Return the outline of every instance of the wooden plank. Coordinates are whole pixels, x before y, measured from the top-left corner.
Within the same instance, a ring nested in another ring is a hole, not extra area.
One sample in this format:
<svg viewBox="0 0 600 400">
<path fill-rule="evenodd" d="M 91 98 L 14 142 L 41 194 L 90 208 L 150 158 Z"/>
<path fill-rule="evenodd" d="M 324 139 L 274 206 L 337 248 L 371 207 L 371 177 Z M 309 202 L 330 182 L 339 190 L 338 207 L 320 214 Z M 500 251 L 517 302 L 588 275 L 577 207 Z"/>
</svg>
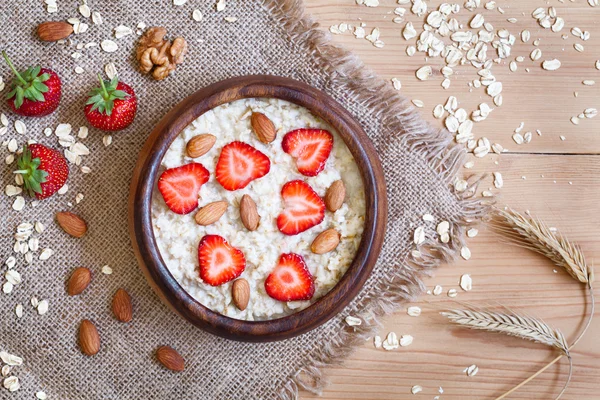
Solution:
<svg viewBox="0 0 600 400">
<path fill-rule="evenodd" d="M 419 384 L 425 388 L 423 398 L 433 398 L 439 386 L 444 388 L 443 399 L 490 398 L 517 383 L 552 359 L 556 353 L 542 345 L 497 335 L 465 330 L 451 326 L 438 314 L 440 310 L 460 306 L 446 296 L 447 289 L 454 288 L 460 292 L 456 300 L 479 305 L 505 305 L 536 316 L 561 329 L 569 340 L 573 340 L 584 322 L 583 309 L 588 300 L 584 287 L 544 258 L 529 251 L 498 242 L 498 237 L 481 226 L 481 233 L 468 244 L 474 254 L 469 261 L 461 260 L 438 269 L 435 277 L 427 280 L 429 290 L 439 283 L 445 290 L 441 296 L 425 295 L 416 304 L 424 310 L 420 317 L 414 318 L 400 312 L 386 319 L 381 334 L 393 331 L 399 334 L 412 334 L 415 339 L 411 346 L 391 352 L 375 349 L 370 341 L 340 367 L 328 368 L 326 372 L 332 383 L 324 393 L 325 399 L 409 399 L 411 386 Z M 503 172 L 508 178 L 502 191 L 502 199 L 520 209 L 526 208 L 580 243 L 590 261 L 600 257 L 600 247 L 597 239 L 600 234 L 600 216 L 591 210 L 597 210 L 597 200 L 600 196 L 600 165 L 598 156 L 510 155 L 504 157 Z M 597 343 L 597 334 L 600 330 L 600 320 L 596 319 L 584 340 L 573 350 L 575 371 L 572 383 L 564 399 L 592 399 L 600 387 L 600 350 Z M 516 394 L 511 399 L 553 398 L 566 378 L 567 362 L 561 362 Z M 551 178 L 522 180 L 516 176 L 524 170 L 557 177 L 556 185 Z M 473 291 L 465 293 L 458 286 L 459 278 L 464 273 L 470 274 L 474 282 Z M 472 364 L 479 365 L 480 371 L 475 377 L 468 377 L 461 371 Z M 479 172 L 490 166 L 480 165 Z"/>
<path fill-rule="evenodd" d="M 476 124 L 474 133 L 500 143 L 511 151 L 526 153 L 532 152 L 600 154 L 600 118 L 582 121 L 577 127 L 569 119 L 589 107 L 600 108 L 600 73 L 593 65 L 600 55 L 600 24 L 594 23 L 594 19 L 600 18 L 600 8 L 592 9 L 585 1 L 552 3 L 566 22 L 565 28 L 559 34 L 541 28 L 531 16 L 533 9 L 546 4 L 530 0 L 516 2 L 498 2 L 505 10 L 505 14 L 480 8 L 479 12 L 497 29 L 504 28 L 517 37 L 524 28 L 530 30 L 532 39 L 526 44 L 517 39 L 510 58 L 491 68 L 494 74 L 503 84 L 504 105 L 494 111 L 486 121 Z M 440 85 L 443 78 L 438 74 L 427 81 L 417 81 L 415 71 L 425 64 L 440 69 L 444 64 L 440 58 L 425 59 L 422 52 L 410 58 L 406 53 L 406 46 L 415 44 L 416 39 L 405 41 L 401 35 L 404 24 L 393 24 L 391 13 L 398 4 L 390 0 L 382 0 L 380 7 L 372 8 L 355 5 L 352 0 L 306 0 L 308 10 L 326 30 L 330 25 L 345 22 L 356 25 L 365 22 L 367 31 L 379 26 L 385 46 L 381 49 L 376 48 L 367 41 L 357 39 L 351 34 L 333 35 L 336 42 L 352 50 L 372 69 L 385 79 L 397 77 L 402 81 L 402 93 L 410 98 L 423 100 L 426 106 L 421 110 L 426 119 L 434 120 L 431 113 L 435 105 L 444 102 L 449 95 L 457 96 L 462 108 L 472 112 L 482 101 L 492 105 L 491 98 L 480 89 L 469 89 L 467 83 L 477 77 L 475 68 L 469 65 L 455 68 L 450 89 L 444 90 Z M 543 136 L 537 137 L 528 145 L 517 146 L 511 139 L 512 132 L 521 122 L 525 122 L 525 131 L 542 130 Z M 563 66 L 557 71 L 545 71 L 540 66 L 543 59 L 559 58 Z M 570 30 L 574 25 L 591 32 L 591 39 L 585 42 L 571 35 Z M 532 41 L 539 38 L 543 56 L 538 62 L 532 62 L 529 56 L 534 47 Z M 515 73 L 509 72 L 508 63 L 519 55 L 525 58 Z M 455 16 L 462 24 L 467 24 L 474 13 L 463 10 Z M 405 20 L 422 27 L 422 19 L 407 11 Z M 586 51 L 579 53 L 573 47 L 574 42 L 583 44 Z M 583 86 L 583 79 L 598 80 L 595 86 Z M 510 17 L 517 17 L 517 24 L 511 24 L 505 20 Z M 442 1 L 431 1 L 428 9 L 438 5 Z M 489 46 L 488 56 L 493 57 L 496 51 Z M 567 40 L 561 38 L 562 33 L 569 36 Z M 567 138 L 564 142 L 559 138 L 562 134 Z M 577 98 L 572 94 L 578 92 Z"/>
<path fill-rule="evenodd" d="M 505 187 L 492 190 L 499 195 L 498 204 L 507 204 L 521 210 L 527 209 L 581 244 L 589 260 L 600 257 L 600 219 L 597 202 L 600 197 L 600 119 L 586 120 L 576 127 L 568 119 L 588 107 L 600 108 L 599 86 L 582 86 L 582 79 L 600 79 L 594 63 L 600 52 L 599 8 L 591 9 L 585 1 L 551 3 L 566 22 L 566 28 L 559 34 L 540 28 L 530 15 L 533 9 L 547 3 L 528 0 L 516 2 L 498 2 L 507 12 L 479 10 L 496 29 L 505 28 L 517 36 L 524 27 L 531 31 L 532 39 L 541 38 L 542 58 L 559 58 L 564 64 L 558 72 L 544 71 L 528 57 L 534 45 L 519 42 L 513 49 L 513 57 L 521 55 L 527 58 L 516 73 L 509 72 L 506 61 L 494 67 L 493 72 L 504 85 L 504 106 L 494 111 L 488 120 L 476 125 L 474 132 L 508 148 L 511 153 L 476 160 L 472 173 L 502 172 Z M 384 399 L 433 398 L 439 386 L 445 388 L 441 399 L 470 399 L 493 398 L 522 380 L 553 358 L 555 352 L 540 345 L 502 336 L 462 330 L 449 326 L 438 311 L 454 305 L 445 294 L 441 296 L 426 295 L 416 303 L 424 310 L 422 315 L 416 319 L 400 312 L 385 319 L 381 333 L 412 334 L 415 339 L 411 346 L 390 352 L 374 348 L 369 341 L 341 366 L 326 369 L 326 375 L 332 383 L 321 397 L 328 399 Z M 480 305 L 500 303 L 538 316 L 563 330 L 571 341 L 584 323 L 583 310 L 588 301 L 584 287 L 540 256 L 499 242 L 497 237 L 482 227 L 480 235 L 470 241 L 473 258 L 441 267 L 427 283 L 429 289 L 438 284 L 446 290 L 458 287 L 458 279 L 464 272 L 472 275 L 475 287 L 468 294 L 459 290 L 458 300 Z M 333 36 L 337 42 L 353 50 L 366 64 L 384 78 L 399 77 L 403 84 L 402 93 L 425 102 L 424 117 L 438 124 L 431 115 L 432 107 L 454 94 L 468 111 L 483 101 L 493 104 L 481 90 L 470 92 L 466 83 L 476 75 L 472 67 L 458 67 L 449 90 L 442 90 L 439 77 L 426 82 L 417 81 L 413 72 L 427 61 L 421 56 L 408 57 L 405 52 L 407 44 L 401 37 L 402 25 L 392 24 L 390 12 L 397 6 L 395 1 L 383 0 L 378 8 L 359 7 L 351 0 L 306 0 L 308 9 L 325 28 L 332 24 L 366 22 L 367 28 L 380 27 L 386 46 L 381 50 L 348 34 Z M 595 321 L 588 334 L 574 350 L 574 378 L 564 399 L 599 399 L 600 379 L 600 349 L 596 339 L 600 321 Z M 568 367 L 564 360 L 516 393 L 511 399 L 554 398 L 566 378 Z M 516 146 L 510 137 L 521 121 L 525 122 L 525 131 L 539 129 L 543 132 L 528 145 Z M 592 38 L 586 42 L 573 38 L 569 31 L 574 25 L 590 31 Z M 477 364 L 481 372 L 469 378 L 461 371 L 472 364 Z M 417 396 L 410 395 L 410 387 L 421 384 L 425 390 Z M 575 42 L 583 43 L 586 51 L 579 53 L 572 48 Z M 483 190 L 493 186 L 491 177 L 486 177 L 481 186 Z M 463 11 L 457 15 L 466 24 L 471 14 Z M 407 12 L 407 19 L 416 23 L 421 19 Z M 506 22 L 508 17 L 517 17 L 517 25 Z M 430 65 L 441 67 L 439 60 L 429 60 Z M 429 8 L 437 6 L 441 1 L 430 1 Z M 568 34 L 568 40 L 561 39 L 560 34 Z M 302 398 L 315 397 L 304 392 Z"/>
</svg>

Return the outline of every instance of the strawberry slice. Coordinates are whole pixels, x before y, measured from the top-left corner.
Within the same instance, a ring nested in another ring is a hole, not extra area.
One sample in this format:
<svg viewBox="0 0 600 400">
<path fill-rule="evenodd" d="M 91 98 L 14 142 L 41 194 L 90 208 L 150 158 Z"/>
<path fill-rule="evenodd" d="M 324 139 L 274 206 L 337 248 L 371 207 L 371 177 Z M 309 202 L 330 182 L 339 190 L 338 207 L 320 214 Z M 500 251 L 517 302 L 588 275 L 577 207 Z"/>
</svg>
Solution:
<svg viewBox="0 0 600 400">
<path fill-rule="evenodd" d="M 200 277 L 207 284 L 213 286 L 218 286 L 230 281 L 240 276 L 245 269 L 246 263 L 244 255 L 241 250 L 233 247 L 222 237 L 218 235 L 205 235 L 200 241 L 198 249 L 198 254 Z"/>
<path fill-rule="evenodd" d="M 268 295 L 272 298 L 281 301 L 288 301 L 309 300 L 313 297 L 315 289 L 313 277 L 308 269 L 302 256 L 292 253 L 288 253 L 280 256 L 277 266 L 265 281 L 265 289 Z"/>
<path fill-rule="evenodd" d="M 315 176 L 321 172 L 324 168 L 333 146 L 333 136 L 328 131 L 319 129 L 297 129 L 286 134 L 282 141 L 282 149 L 296 159 L 297 168 L 300 173 L 306 176 Z"/>
<path fill-rule="evenodd" d="M 198 199 L 201 186 L 209 180 L 209 172 L 201 163 L 190 163 L 179 167 L 165 170 L 158 179 L 158 188 L 167 206 L 174 212 L 178 214 L 187 214 L 193 211 L 198 205 Z"/>
<path fill-rule="evenodd" d="M 279 230 L 286 235 L 295 235 L 321 223 L 323 221 L 325 213 L 325 204 L 319 195 L 306 183 L 300 180 L 297 180 L 286 183 L 282 188 L 281 193 L 284 203 L 284 211 L 278 215 L 277 224 Z"/>
<path fill-rule="evenodd" d="M 270 170 L 270 161 L 267 156 L 253 147 L 243 142 L 235 141 L 223 146 L 216 168 L 216 180 L 227 190 L 232 191 L 246 187 L 252 181 L 266 175 Z"/>
</svg>

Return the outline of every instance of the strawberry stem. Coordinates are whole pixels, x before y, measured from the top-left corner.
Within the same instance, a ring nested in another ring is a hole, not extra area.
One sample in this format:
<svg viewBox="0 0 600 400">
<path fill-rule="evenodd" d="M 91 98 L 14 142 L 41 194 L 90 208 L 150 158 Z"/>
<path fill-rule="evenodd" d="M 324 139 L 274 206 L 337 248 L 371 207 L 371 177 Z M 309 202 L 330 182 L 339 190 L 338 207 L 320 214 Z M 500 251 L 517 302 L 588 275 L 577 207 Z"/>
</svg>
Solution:
<svg viewBox="0 0 600 400">
<path fill-rule="evenodd" d="M 98 74 L 98 76 L 100 83 L 102 91 L 102 97 L 106 100 L 108 100 L 109 96 L 108 92 L 107 91 L 103 80 L 100 74 Z"/>
<path fill-rule="evenodd" d="M 23 85 L 27 85 L 27 83 L 19 73 L 14 66 L 8 56 L 6 52 L 3 49 L 2 54 L 2 55 L 6 62 L 17 78 Z"/>
</svg>

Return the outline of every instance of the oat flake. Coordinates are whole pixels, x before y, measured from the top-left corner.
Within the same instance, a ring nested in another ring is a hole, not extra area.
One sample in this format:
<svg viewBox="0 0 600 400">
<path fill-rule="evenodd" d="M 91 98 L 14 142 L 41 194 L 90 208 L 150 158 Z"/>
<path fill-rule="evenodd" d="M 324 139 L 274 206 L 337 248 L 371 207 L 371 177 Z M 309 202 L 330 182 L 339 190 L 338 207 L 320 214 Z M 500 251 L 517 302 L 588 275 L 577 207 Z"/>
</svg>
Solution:
<svg viewBox="0 0 600 400">
<path fill-rule="evenodd" d="M 114 52 L 118 50 L 118 46 L 114 41 L 110 40 L 103 40 L 100 45 L 102 49 L 106 52 L 110 53 Z"/>
<path fill-rule="evenodd" d="M 465 274 L 461 276 L 460 281 L 460 287 L 465 291 L 470 291 L 472 288 L 472 280 L 469 274 Z"/>
</svg>

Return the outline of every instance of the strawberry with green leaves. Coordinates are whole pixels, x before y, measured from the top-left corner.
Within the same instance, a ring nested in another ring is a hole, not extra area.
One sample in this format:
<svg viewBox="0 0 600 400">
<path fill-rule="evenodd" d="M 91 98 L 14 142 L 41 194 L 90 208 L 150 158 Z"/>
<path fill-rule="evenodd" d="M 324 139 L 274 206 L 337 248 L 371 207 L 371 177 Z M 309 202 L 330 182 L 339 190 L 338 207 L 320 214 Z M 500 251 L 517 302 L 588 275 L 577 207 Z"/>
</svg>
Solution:
<svg viewBox="0 0 600 400">
<path fill-rule="evenodd" d="M 6 95 L 9 107 L 17 114 L 25 116 L 35 116 L 39 117 L 47 115 L 55 111 L 60 103 L 61 95 L 61 81 L 58 75 L 52 70 L 38 66 L 30 67 L 27 70 L 19 72 L 14 66 L 4 50 L 1 54 L 15 75 L 10 91 Z"/>
<path fill-rule="evenodd" d="M 35 197 L 39 200 L 44 199 L 51 196 L 55 193 L 66 183 L 69 173 L 69 169 L 66 161 L 63 155 L 58 151 L 40 144 L 33 144 L 29 145 L 25 145 L 22 153 L 17 161 L 18 169 L 14 173 L 19 174 L 23 177 L 24 187 L 30 196 Z"/>
<path fill-rule="evenodd" d="M 111 81 L 105 81 L 98 75 L 100 82 L 100 86 L 93 89 L 90 93 L 84 109 L 86 118 L 92 126 L 105 131 L 117 131 L 125 129 L 133 122 L 137 108 L 137 99 L 133 89 L 128 85 L 118 81 L 118 77 L 114 77 Z"/>
</svg>

